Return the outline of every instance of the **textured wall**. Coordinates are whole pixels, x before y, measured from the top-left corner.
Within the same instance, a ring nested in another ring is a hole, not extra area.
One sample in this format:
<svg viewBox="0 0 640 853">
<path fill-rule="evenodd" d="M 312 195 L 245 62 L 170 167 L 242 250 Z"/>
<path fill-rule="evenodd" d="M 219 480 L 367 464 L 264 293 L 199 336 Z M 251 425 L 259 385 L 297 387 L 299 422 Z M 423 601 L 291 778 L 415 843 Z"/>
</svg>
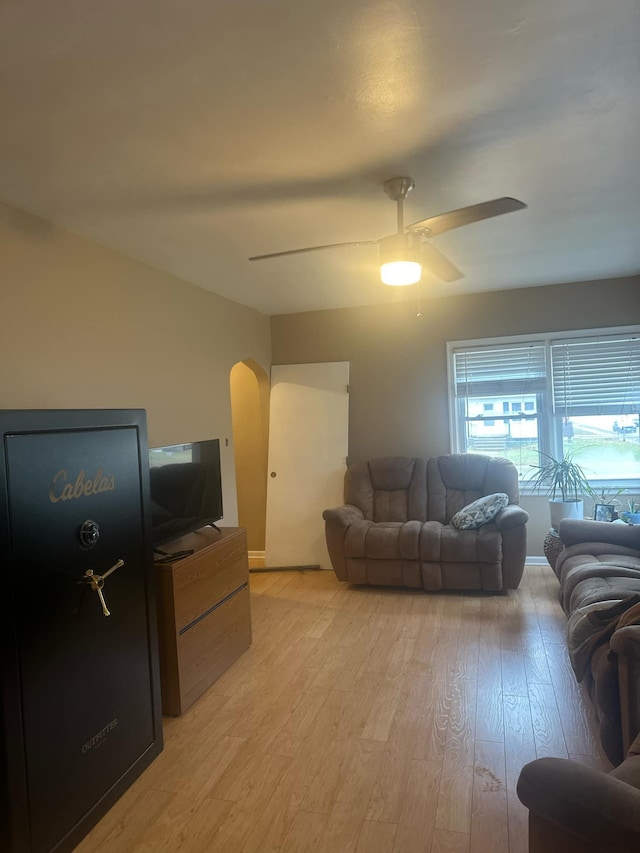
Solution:
<svg viewBox="0 0 640 853">
<path fill-rule="evenodd" d="M 275 316 L 271 318 L 273 363 L 278 364 L 349 360 L 351 381 L 349 448 L 349 461 L 384 455 L 434 455 L 449 452 L 446 341 L 624 325 L 640 322 L 640 276 L 623 279 L 577 283 L 423 300 L 422 317 L 416 318 L 417 306 L 412 288 L 407 290 L 406 301 L 390 306 L 377 306 Z M 530 537 L 541 542 L 549 523 L 545 499 L 533 497 L 522 502 L 533 514 Z M 542 554 L 541 547 L 528 552 Z"/>
<path fill-rule="evenodd" d="M 131 407 L 147 409 L 150 445 L 157 445 L 220 437 L 226 525 L 237 523 L 229 380 L 231 368 L 237 362 L 251 357 L 268 370 L 270 361 L 270 334 L 268 317 L 43 222 L 5 207 L 0 209 L 0 404 L 1 408 L 104 408 Z"/>
</svg>

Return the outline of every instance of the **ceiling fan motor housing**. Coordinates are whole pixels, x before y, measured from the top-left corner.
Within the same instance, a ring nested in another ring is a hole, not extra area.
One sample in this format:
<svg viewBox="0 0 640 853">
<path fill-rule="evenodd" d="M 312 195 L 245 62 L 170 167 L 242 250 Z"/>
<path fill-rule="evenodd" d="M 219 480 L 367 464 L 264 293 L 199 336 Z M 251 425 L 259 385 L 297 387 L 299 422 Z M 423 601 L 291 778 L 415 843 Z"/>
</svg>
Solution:
<svg viewBox="0 0 640 853">
<path fill-rule="evenodd" d="M 415 182 L 409 177 L 397 177 L 386 180 L 383 185 L 386 193 L 393 201 L 398 201 L 405 200 L 410 192 L 415 188 Z"/>
<path fill-rule="evenodd" d="M 380 249 L 380 263 L 383 264 L 401 261 L 408 261 L 421 263 L 422 259 L 422 244 L 419 236 L 411 233 L 399 233 L 383 238 L 379 241 Z"/>
</svg>

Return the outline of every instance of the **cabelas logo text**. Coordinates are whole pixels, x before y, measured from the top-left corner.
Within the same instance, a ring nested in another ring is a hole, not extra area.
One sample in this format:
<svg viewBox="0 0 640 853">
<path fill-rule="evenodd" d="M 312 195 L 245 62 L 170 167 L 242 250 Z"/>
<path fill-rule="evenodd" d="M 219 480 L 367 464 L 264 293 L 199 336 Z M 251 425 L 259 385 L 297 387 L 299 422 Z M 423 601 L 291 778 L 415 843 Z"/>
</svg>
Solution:
<svg viewBox="0 0 640 853">
<path fill-rule="evenodd" d="M 102 469 L 98 469 L 94 479 L 87 479 L 83 469 L 79 472 L 74 482 L 68 482 L 67 474 L 65 470 L 58 471 L 52 480 L 49 491 L 49 498 L 52 503 L 70 500 L 114 490 L 115 486 L 114 476 L 103 475 Z"/>
<path fill-rule="evenodd" d="M 96 734 L 86 743 L 82 747 L 82 753 L 85 754 L 92 749 L 95 749 L 102 745 L 107 737 L 113 729 L 115 729 L 118 724 L 117 718 L 112 719 L 105 727 Z"/>
</svg>

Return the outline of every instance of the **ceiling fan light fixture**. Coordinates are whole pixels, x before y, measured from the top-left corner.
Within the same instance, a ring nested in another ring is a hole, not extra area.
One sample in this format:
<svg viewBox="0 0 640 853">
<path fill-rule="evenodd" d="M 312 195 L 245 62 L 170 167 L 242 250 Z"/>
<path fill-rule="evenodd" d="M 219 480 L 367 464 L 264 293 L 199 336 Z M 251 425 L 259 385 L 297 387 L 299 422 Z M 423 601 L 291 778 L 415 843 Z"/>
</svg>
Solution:
<svg viewBox="0 0 640 853">
<path fill-rule="evenodd" d="M 414 284 L 420 281 L 422 269 L 420 263 L 414 260 L 397 260 L 392 262 L 382 263 L 380 270 L 381 280 L 383 284 L 394 286 L 404 286 Z"/>
<path fill-rule="evenodd" d="M 380 271 L 381 281 L 385 284 L 393 286 L 404 286 L 414 284 L 420 280 L 422 270 L 420 261 L 421 257 L 419 241 L 412 235 L 401 233 L 381 239 L 380 244 Z"/>
</svg>

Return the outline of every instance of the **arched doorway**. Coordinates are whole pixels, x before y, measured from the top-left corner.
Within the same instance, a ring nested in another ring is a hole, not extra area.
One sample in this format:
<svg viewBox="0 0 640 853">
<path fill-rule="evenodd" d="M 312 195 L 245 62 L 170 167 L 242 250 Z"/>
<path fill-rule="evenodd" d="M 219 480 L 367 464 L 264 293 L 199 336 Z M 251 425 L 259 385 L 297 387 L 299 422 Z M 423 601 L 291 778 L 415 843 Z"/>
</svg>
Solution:
<svg viewBox="0 0 640 853">
<path fill-rule="evenodd" d="M 246 528 L 250 562 L 251 567 L 263 567 L 264 562 L 267 489 L 267 481 L 270 383 L 266 371 L 251 358 L 233 365 L 230 374 L 230 388 L 235 467 L 239 525 Z"/>
</svg>

